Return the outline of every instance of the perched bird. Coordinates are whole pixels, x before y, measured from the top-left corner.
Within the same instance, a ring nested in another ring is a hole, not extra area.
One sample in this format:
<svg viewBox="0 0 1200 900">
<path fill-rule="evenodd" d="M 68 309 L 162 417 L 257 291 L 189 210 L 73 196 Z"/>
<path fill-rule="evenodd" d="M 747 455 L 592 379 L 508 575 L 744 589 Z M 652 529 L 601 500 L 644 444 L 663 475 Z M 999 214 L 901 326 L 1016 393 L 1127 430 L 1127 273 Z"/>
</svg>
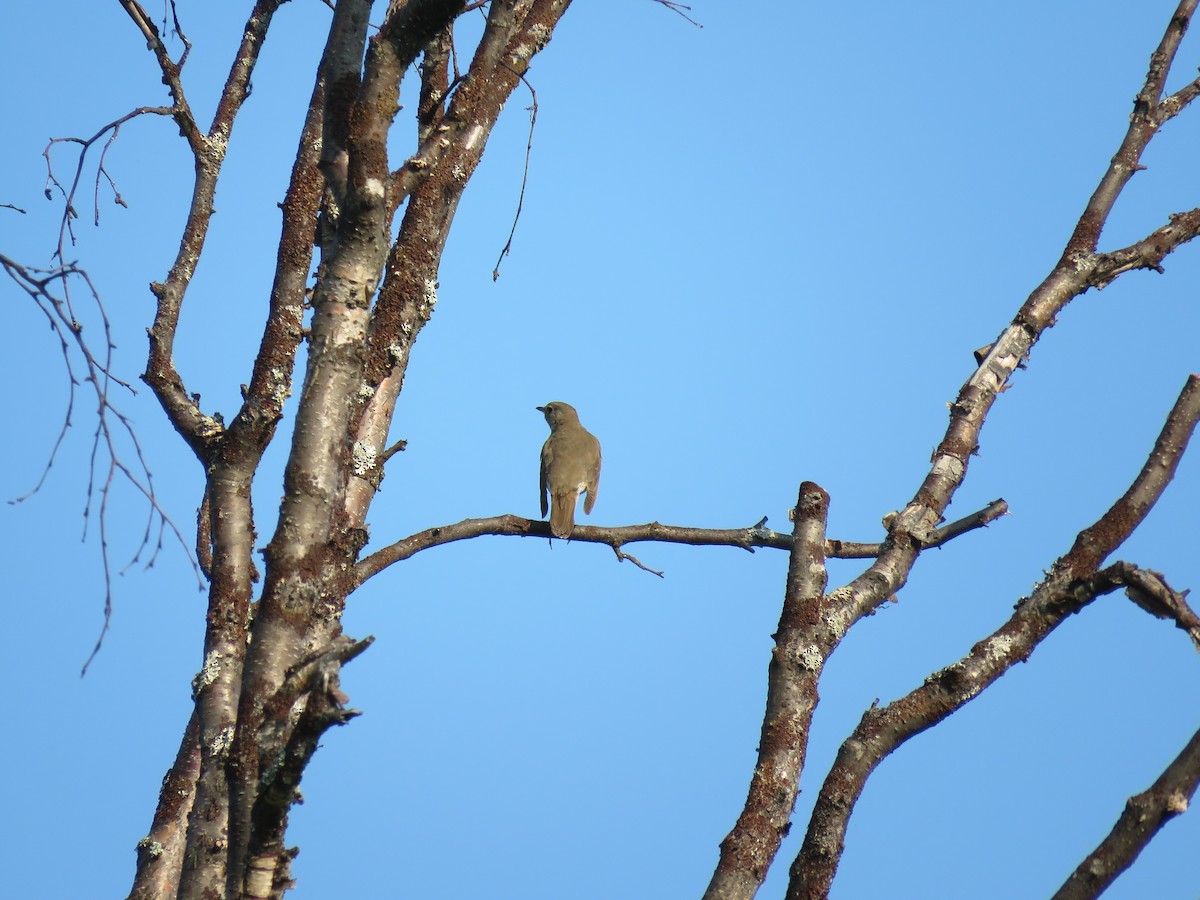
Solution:
<svg viewBox="0 0 1200 900">
<path fill-rule="evenodd" d="M 576 410 L 568 404 L 556 401 L 536 408 L 544 414 L 551 431 L 541 451 L 540 481 L 541 514 L 545 516 L 550 510 L 550 529 L 553 536 L 568 539 L 573 529 L 576 502 L 579 494 L 586 493 L 583 509 L 585 514 L 590 514 L 596 500 L 602 459 L 599 441 L 581 425 Z"/>
</svg>

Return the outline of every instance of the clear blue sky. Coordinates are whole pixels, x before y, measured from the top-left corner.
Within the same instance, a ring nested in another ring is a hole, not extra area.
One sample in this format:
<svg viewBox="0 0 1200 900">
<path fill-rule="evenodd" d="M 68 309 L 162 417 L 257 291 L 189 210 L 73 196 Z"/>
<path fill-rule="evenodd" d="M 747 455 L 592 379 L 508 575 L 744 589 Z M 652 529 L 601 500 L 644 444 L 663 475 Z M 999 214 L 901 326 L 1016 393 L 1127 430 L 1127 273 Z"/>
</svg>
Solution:
<svg viewBox="0 0 1200 900">
<path fill-rule="evenodd" d="M 555 398 L 573 403 L 604 446 L 604 478 L 591 522 L 748 526 L 765 515 L 780 530 L 805 478 L 830 491 L 832 537 L 878 540 L 881 517 L 913 496 L 977 347 L 992 341 L 1053 263 L 1118 141 L 1174 1 L 874 4 L 694 4 L 700 30 L 650 0 L 579 1 L 530 73 L 541 106 L 523 217 L 498 283 L 490 278 L 517 200 L 527 130 L 526 94 L 511 101 L 464 201 L 443 264 L 439 306 L 415 351 L 394 429 L 410 448 L 393 462 L 369 520 L 376 546 L 432 525 L 508 512 L 536 517 L 537 459 L 546 424 L 533 407 Z M 786 564 L 784 553 L 637 545 L 628 549 L 667 577 L 653 578 L 594 545 L 488 538 L 431 550 L 383 574 L 351 599 L 346 631 L 378 642 L 346 670 L 343 685 L 364 716 L 326 736 L 293 815 L 298 898 L 686 898 L 700 895 L 748 787 Z M 911 741 L 879 768 L 854 816 L 834 897 L 1007 898 L 1049 895 L 1194 733 L 1200 660 L 1184 634 L 1113 594 L 1067 622 L 1034 656 L 944 725 Z M 1011 515 L 922 558 L 900 600 L 857 626 L 827 667 L 792 834 L 761 897 L 779 897 L 819 785 L 838 746 L 871 701 L 899 698 L 999 625 L 1055 557 L 1129 485 L 1198 356 L 1200 246 L 1169 257 L 1165 276 L 1137 272 L 1072 304 L 994 409 L 952 517 L 1005 497 Z M 121 897 L 189 711 L 190 680 L 199 667 L 205 601 L 183 552 L 168 540 L 153 569 L 117 577 L 112 632 L 86 679 L 77 675 L 100 626 L 103 594 L 96 536 L 80 544 L 92 418 L 82 391 L 71 436 L 40 496 L 3 510 L 9 631 L 2 667 L 12 707 L 2 746 L 10 824 L 0 891 L 9 897 Z M 234 412 L 261 329 L 284 185 L 330 11 L 316 0 L 283 6 L 233 138 L 210 245 L 185 306 L 176 363 L 207 411 Z M 42 199 L 47 138 L 90 133 L 133 107 L 167 102 L 152 59 L 117 3 L 14 4 L 6 12 L 0 199 L 29 211 L 0 210 L 0 251 L 33 263 L 49 263 L 58 206 Z M 114 322 L 118 371 L 133 380 L 143 369 L 150 292 L 171 261 L 190 185 L 190 163 L 169 121 L 129 123 L 108 158 L 128 210 L 102 188 L 99 229 L 86 191 L 73 255 L 92 272 Z M 5 285 L 9 323 L 1 494 L 15 498 L 34 484 L 57 432 L 67 394 L 56 341 L 22 295 Z M 1152 146 L 1102 241 L 1120 247 L 1200 202 L 1195 174 L 1200 108 L 1170 123 Z M 1198 448 L 1122 558 L 1163 572 L 1176 589 L 1200 587 Z M 190 541 L 202 480 L 197 466 L 145 390 L 119 403 L 134 420 L 164 504 Z M 1108 896 L 1196 900 L 1200 815 L 1175 820 Z M 206 122 L 249 5 L 181 3 L 194 53 L 185 72 L 193 103 Z M 119 565 L 136 549 L 146 509 L 123 487 L 111 501 L 112 551 Z M 268 455 L 254 495 L 262 544 L 273 531 L 286 434 Z M 1174 88 L 1200 65 L 1200 37 L 1185 41 Z M 833 562 L 831 588 L 854 577 L 861 563 Z"/>
</svg>

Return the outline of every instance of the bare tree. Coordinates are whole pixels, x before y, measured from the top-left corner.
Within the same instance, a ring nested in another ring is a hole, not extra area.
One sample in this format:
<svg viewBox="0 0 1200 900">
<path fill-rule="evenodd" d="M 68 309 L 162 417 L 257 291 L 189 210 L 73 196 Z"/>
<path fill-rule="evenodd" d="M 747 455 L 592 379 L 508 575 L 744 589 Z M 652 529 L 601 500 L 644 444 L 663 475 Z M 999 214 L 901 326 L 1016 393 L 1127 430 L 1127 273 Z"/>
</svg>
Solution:
<svg viewBox="0 0 1200 900">
<path fill-rule="evenodd" d="M 66 260 L 86 154 L 105 151 L 124 123 L 140 115 L 171 118 L 195 163 L 192 201 L 175 260 L 151 289 L 155 300 L 145 381 L 205 474 L 194 554 L 208 594 L 203 666 L 193 683 L 194 710 L 140 851 L 131 898 L 280 897 L 292 886 L 287 829 L 300 781 L 324 733 L 358 715 L 339 686 L 341 669 L 372 644 L 342 633 L 347 599 L 361 585 L 425 549 L 487 535 L 551 537 L 547 523 L 512 515 L 470 519 L 372 541 L 366 520 L 388 464 L 405 446 L 388 438 L 414 344 L 435 310 L 441 259 L 460 200 L 499 116 L 565 14 L 568 0 L 393 0 L 375 26 L 369 0 L 343 0 L 335 5 L 288 186 L 266 322 L 240 406 L 229 420 L 205 409 L 175 364 L 181 310 L 205 248 L 227 150 L 280 1 L 259 0 L 252 9 L 210 124 L 197 121 L 184 72 L 191 46 L 169 7 L 183 50 L 175 54 L 154 17 L 135 0 L 118 0 L 157 63 L 171 103 L 134 110 L 82 141 L 73 177 L 50 176 L 64 203 L 56 269 L 42 272 L 4 256 L 0 262 L 61 335 L 68 365 L 81 358 L 101 416 L 95 439 L 110 461 L 98 484 L 100 530 L 110 483 L 124 476 L 144 494 L 152 511 L 142 547 L 159 547 L 170 525 L 145 465 L 129 466 L 113 447 L 113 433 L 133 433 L 112 394 L 119 388 L 109 355 L 84 342 L 64 289 L 87 274 Z M 750 898 L 759 890 L 791 825 L 824 664 L 854 626 L 896 597 L 925 553 L 1006 514 L 1003 499 L 947 524 L 943 519 L 979 448 L 987 415 L 1069 302 L 1136 269 L 1160 270 L 1167 255 L 1200 234 L 1200 208 L 1165 216 L 1161 226 L 1126 246 L 1101 251 L 1101 232 L 1153 137 L 1200 94 L 1200 78 L 1170 93 L 1165 85 L 1198 0 L 1182 0 L 1153 53 L 1125 135 L 1057 262 L 992 343 L 977 352 L 977 365 L 951 405 L 948 426 L 907 506 L 887 516 L 881 542 L 854 542 L 827 534 L 830 494 L 812 481 L 800 484 L 790 535 L 756 524 L 720 530 L 649 523 L 619 527 L 577 524 L 570 540 L 609 545 L 617 558 L 654 573 L 625 547 L 640 541 L 787 551 L 789 561 L 758 749 L 745 805 L 723 842 L 707 898 Z M 791 864 L 788 897 L 826 897 L 841 859 L 849 819 L 875 767 L 907 739 L 944 721 L 1030 655 L 1062 622 L 1100 596 L 1121 590 L 1144 611 L 1178 626 L 1200 647 L 1200 621 L 1167 575 L 1113 557 L 1167 489 L 1200 416 L 1200 378 L 1190 377 L 1129 490 L 1053 559 L 1044 578 L 1002 626 L 902 698 L 866 711 L 825 778 L 799 854 Z M 1128 866 L 1166 821 L 1186 809 L 1200 779 L 1200 753 L 1194 738 L 1063 886 L 1060 897 L 1095 896 Z M 257 568 L 251 490 L 292 393 L 298 394 L 277 524 Z M 393 154 L 400 87 L 406 77 L 419 81 L 416 134 L 401 160 Z M 454 22 L 468 13 L 483 17 L 481 34 L 469 58 L 455 42 Z M 856 577 L 829 591 L 826 563 L 831 558 L 870 560 Z M 294 386 L 294 365 L 303 356 L 305 371 Z M 107 175 L 101 154 L 96 186 Z"/>
</svg>

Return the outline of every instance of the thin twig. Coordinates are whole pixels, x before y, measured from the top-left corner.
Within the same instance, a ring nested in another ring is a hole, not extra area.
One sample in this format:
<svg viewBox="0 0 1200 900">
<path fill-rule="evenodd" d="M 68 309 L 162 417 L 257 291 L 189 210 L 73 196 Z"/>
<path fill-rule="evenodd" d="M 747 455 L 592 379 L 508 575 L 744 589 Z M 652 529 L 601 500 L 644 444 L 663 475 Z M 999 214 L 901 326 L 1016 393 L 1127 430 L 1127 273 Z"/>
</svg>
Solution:
<svg viewBox="0 0 1200 900">
<path fill-rule="evenodd" d="M 529 91 L 531 95 L 530 120 L 523 170 L 522 179 L 518 202 L 509 236 L 499 255 L 493 270 L 493 281 L 498 280 L 501 261 L 510 252 L 515 232 L 523 207 L 523 203 L 528 180 L 533 138 L 535 129 L 538 109 L 538 104 L 536 91 L 524 76 L 514 72 Z"/>
<path fill-rule="evenodd" d="M 107 153 L 121 126 L 132 119 L 145 115 L 174 116 L 177 110 L 173 107 L 139 107 L 103 126 L 89 138 L 67 137 L 50 139 L 42 154 L 46 162 L 47 178 L 44 193 L 47 199 L 52 199 L 55 189 L 61 195 L 64 202 L 55 257 L 59 264 L 65 264 L 65 248 L 67 241 L 73 246 L 78 242 L 72 222 L 78 215 L 75 200 L 85 168 L 88 152 L 101 139 L 108 137 L 101 153 L 95 178 L 94 203 L 94 223 L 99 224 L 99 186 L 102 178 L 108 182 L 114 193 L 114 201 L 123 206 L 128 206 L 117 190 L 114 181 L 104 164 Z M 80 148 L 70 186 L 65 188 L 54 173 L 51 151 L 56 145 L 62 143 L 78 144 Z"/>
<path fill-rule="evenodd" d="M 617 557 L 618 561 L 622 561 L 627 560 L 631 562 L 637 567 L 661 578 L 665 577 L 663 571 L 653 569 L 645 565 L 638 559 L 632 555 L 621 550 L 619 544 L 612 544 L 612 548 Z"/>
<path fill-rule="evenodd" d="M 679 15 L 697 28 L 704 28 L 701 24 L 685 13 L 691 11 L 691 6 L 686 5 L 672 0 L 654 0 Z"/>
<path fill-rule="evenodd" d="M 76 387 L 86 381 L 96 398 L 96 425 L 89 454 L 89 472 L 83 514 L 85 540 L 94 504 L 98 501 L 97 514 L 104 585 L 104 619 L 94 648 L 80 672 L 84 675 L 103 643 L 111 621 L 113 596 L 112 568 L 107 523 L 108 504 L 118 475 L 148 501 L 146 527 L 126 567 L 140 560 L 147 548 L 151 548 L 146 566 L 152 565 L 163 545 L 164 530 L 170 528 L 194 567 L 200 584 L 198 565 L 181 533 L 157 498 L 153 477 L 130 419 L 115 406 L 110 393 L 114 384 L 134 393 L 132 385 L 113 374 L 113 339 L 110 320 L 98 290 L 86 271 L 71 263 L 45 271 L 26 266 L 0 254 L 0 265 L 45 315 L 59 341 L 69 388 L 67 407 L 61 427 L 39 478 L 31 490 L 9 502 L 20 503 L 37 494 L 45 483 L 72 424 Z M 71 299 L 71 281 L 80 280 L 86 287 L 104 329 L 105 348 L 103 357 L 98 357 L 88 341 Z M 125 462 L 115 437 L 121 431 L 132 447 L 137 461 L 136 471 Z M 77 376 L 73 351 L 86 376 Z M 151 541 L 155 522 L 159 523 L 157 541 Z"/>
<path fill-rule="evenodd" d="M 176 0 L 168 0 L 169 12 L 171 17 L 172 34 L 179 38 L 184 47 L 184 51 L 176 64 L 178 69 L 182 70 L 192 49 L 192 45 L 183 30 L 178 14 Z M 168 8 L 165 8 L 163 30 L 167 30 L 166 16 Z"/>
</svg>

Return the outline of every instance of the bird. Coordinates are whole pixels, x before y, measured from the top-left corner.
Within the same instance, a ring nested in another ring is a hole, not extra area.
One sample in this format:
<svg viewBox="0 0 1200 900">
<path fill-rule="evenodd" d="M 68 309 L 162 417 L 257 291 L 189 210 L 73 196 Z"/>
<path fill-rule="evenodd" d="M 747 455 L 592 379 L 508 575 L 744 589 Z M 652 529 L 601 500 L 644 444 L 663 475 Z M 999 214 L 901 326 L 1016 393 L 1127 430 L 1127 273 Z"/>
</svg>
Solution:
<svg viewBox="0 0 1200 900">
<path fill-rule="evenodd" d="M 542 517 L 550 511 L 550 529 L 553 536 L 564 539 L 570 536 L 574 527 L 575 508 L 579 494 L 586 493 L 583 508 L 585 514 L 590 514 L 596 500 L 602 460 L 599 440 L 581 425 L 577 411 L 567 403 L 554 401 L 535 408 L 543 413 L 551 431 L 541 451 L 540 482 L 540 503 Z"/>
</svg>

